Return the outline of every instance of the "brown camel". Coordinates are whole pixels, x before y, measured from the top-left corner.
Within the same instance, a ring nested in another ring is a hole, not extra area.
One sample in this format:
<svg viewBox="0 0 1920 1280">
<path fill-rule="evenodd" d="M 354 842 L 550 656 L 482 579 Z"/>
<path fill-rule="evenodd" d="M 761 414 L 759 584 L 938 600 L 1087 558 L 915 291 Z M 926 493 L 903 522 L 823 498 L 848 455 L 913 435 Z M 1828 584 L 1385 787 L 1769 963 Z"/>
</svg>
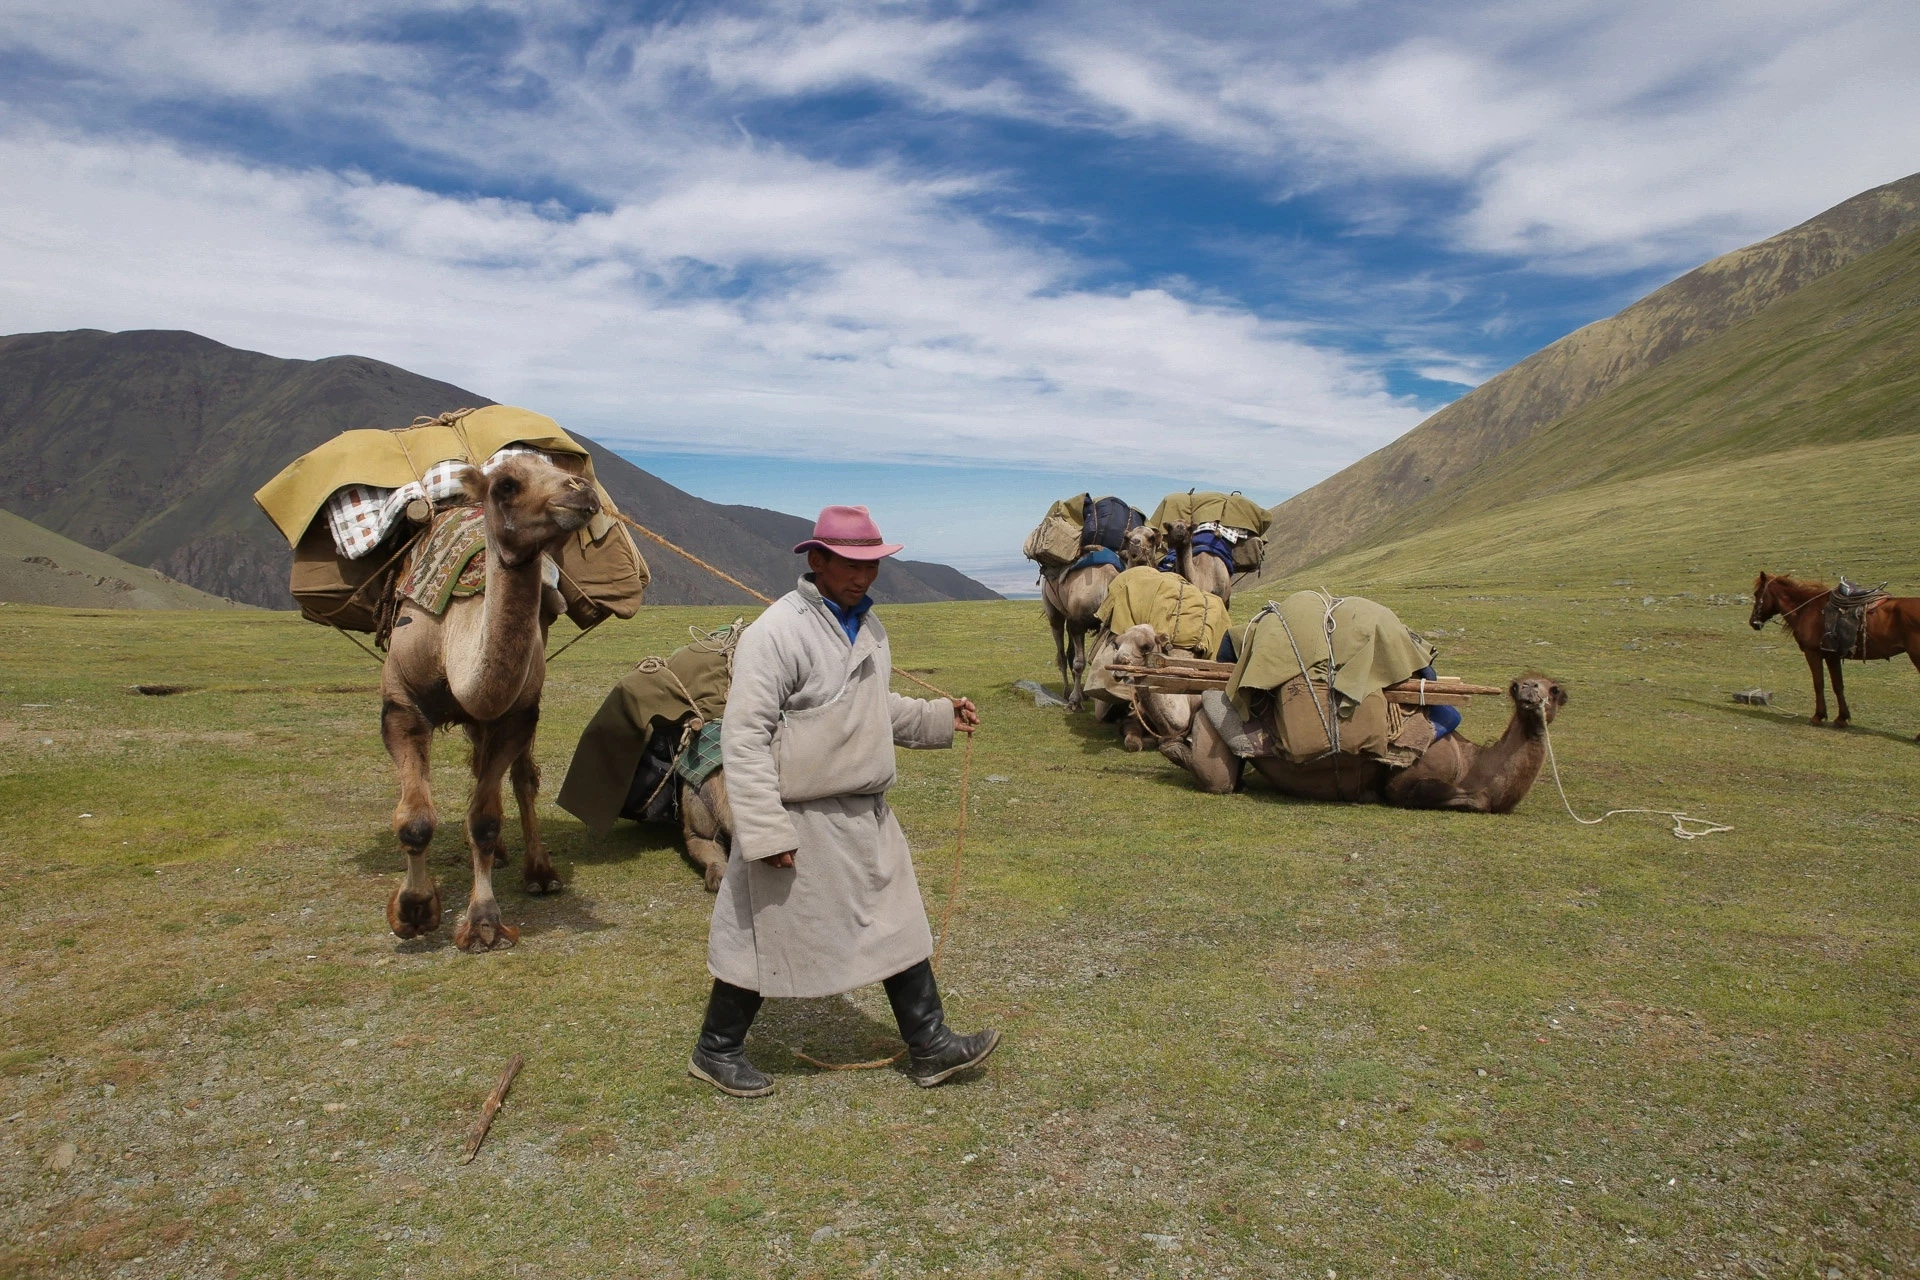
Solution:
<svg viewBox="0 0 1920 1280">
<path fill-rule="evenodd" d="M 1168 524 L 1164 542 L 1176 552 L 1176 571 L 1189 582 L 1205 591 L 1218 596 L 1226 605 L 1231 603 L 1233 576 L 1231 568 L 1217 556 L 1203 552 L 1196 555 L 1192 545 L 1192 531 L 1188 523 L 1176 521 Z"/>
<path fill-rule="evenodd" d="M 1515 710 L 1503 736 L 1490 747 L 1480 747 L 1455 731 L 1430 747 L 1416 764 L 1400 770 L 1372 760 L 1338 756 L 1297 765 L 1278 755 L 1253 757 L 1254 769 L 1275 789 L 1303 799 L 1378 802 L 1404 808 L 1443 808 L 1507 814 L 1528 794 L 1546 758 L 1545 732 L 1568 697 L 1559 684 L 1546 675 L 1532 674 L 1516 678 L 1507 689 Z M 1221 795 L 1234 791 L 1240 779 L 1242 759 L 1233 755 L 1207 715 L 1194 716 L 1190 748 L 1163 752 L 1188 769 L 1202 790 Z"/>
<path fill-rule="evenodd" d="M 1098 626 L 1096 612 L 1105 598 L 1108 585 L 1120 572 L 1110 564 L 1099 564 L 1076 570 L 1043 573 L 1041 585 L 1043 607 L 1056 642 L 1056 654 L 1069 710 L 1078 711 L 1084 703 L 1084 685 L 1087 662 L 1086 634 Z"/>
<path fill-rule="evenodd" d="M 388 924 L 397 936 L 408 939 L 439 928 L 442 901 L 426 861 L 437 818 L 429 790 L 430 750 L 434 729 L 459 723 L 471 741 L 474 782 L 465 825 L 474 875 L 467 911 L 455 930 L 455 943 L 463 950 L 514 944 L 518 931 L 502 923 L 492 887 L 492 867 L 502 852 L 502 779 L 510 772 L 523 833 L 525 883 L 535 893 L 559 888 L 559 879 L 539 836 L 535 806 L 539 777 L 532 753 L 544 680 L 546 633 L 553 614 L 542 583 L 542 559 L 599 512 L 599 502 L 590 483 L 532 455 L 514 455 L 488 467 L 465 469 L 462 485 L 485 513 L 485 592 L 453 600 L 439 617 L 408 599 L 401 602 L 382 676 L 382 736 L 399 773 L 400 795 L 392 825 L 406 858 L 406 875 L 387 903 Z"/>
<path fill-rule="evenodd" d="M 1162 743 L 1186 741 L 1200 697 L 1190 694 L 1172 694 L 1136 688 L 1131 704 L 1116 703 L 1130 708 L 1121 723 L 1120 730 L 1124 749 L 1137 752 Z M 1111 639 L 1111 656 L 1102 655 L 1102 662 L 1144 663 L 1152 654 L 1201 657 L 1195 650 L 1174 648 L 1168 639 L 1157 634 L 1151 624 L 1139 623 Z"/>
<path fill-rule="evenodd" d="M 733 821 L 723 769 L 715 769 L 698 788 L 677 776 L 685 857 L 702 873 L 705 887 L 710 894 L 717 892 L 726 871 L 733 831 Z"/>
</svg>

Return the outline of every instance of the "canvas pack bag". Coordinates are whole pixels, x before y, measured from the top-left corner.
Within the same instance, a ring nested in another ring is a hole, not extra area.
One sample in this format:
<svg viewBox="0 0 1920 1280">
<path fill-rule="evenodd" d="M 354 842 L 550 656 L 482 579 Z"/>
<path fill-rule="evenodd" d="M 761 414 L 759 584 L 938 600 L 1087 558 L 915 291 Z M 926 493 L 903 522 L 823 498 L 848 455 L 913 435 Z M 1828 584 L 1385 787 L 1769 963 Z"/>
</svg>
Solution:
<svg viewBox="0 0 1920 1280">
<path fill-rule="evenodd" d="M 1049 513 L 1026 539 L 1023 549 L 1023 556 L 1047 568 L 1065 567 L 1079 558 L 1082 530 L 1080 522 Z"/>
<path fill-rule="evenodd" d="M 524 409 L 497 405 L 442 415 L 403 429 L 346 431 L 292 462 L 253 496 L 295 550 L 289 588 L 305 619 L 347 630 L 377 633 L 382 603 L 405 564 L 407 544 L 424 525 L 403 517 L 380 545 L 359 558 L 347 559 L 336 549 L 322 508 L 337 489 L 351 483 L 394 488 L 413 480 L 435 463 L 457 458 L 477 465 L 514 443 L 540 450 L 556 465 L 585 477 L 593 485 L 602 509 L 586 526 L 566 539 L 556 559 L 565 614 L 584 630 L 611 616 L 629 618 L 637 611 L 650 575 L 644 559 L 614 514 L 618 509 L 596 479 L 588 453 L 551 419 Z"/>
</svg>

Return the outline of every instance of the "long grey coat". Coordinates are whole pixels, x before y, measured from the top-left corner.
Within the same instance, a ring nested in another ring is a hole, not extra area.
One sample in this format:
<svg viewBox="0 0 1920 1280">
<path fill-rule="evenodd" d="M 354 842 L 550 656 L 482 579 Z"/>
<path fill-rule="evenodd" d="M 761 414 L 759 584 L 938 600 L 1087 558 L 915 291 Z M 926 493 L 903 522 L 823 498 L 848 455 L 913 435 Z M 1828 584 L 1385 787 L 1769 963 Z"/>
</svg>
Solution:
<svg viewBox="0 0 1920 1280">
<path fill-rule="evenodd" d="M 870 611 L 852 645 L 813 584 L 806 579 L 772 606 L 740 637 L 722 731 L 722 750 L 735 827 L 729 862 L 710 924 L 709 967 L 715 978 L 770 996 L 815 997 L 837 994 L 882 980 L 928 958 L 932 939 L 904 834 L 884 798 L 895 777 L 894 747 L 945 748 L 954 740 L 952 702 L 906 698 L 890 692 L 890 649 L 884 628 Z M 766 866 L 765 858 L 796 850 L 793 869 Z"/>
</svg>

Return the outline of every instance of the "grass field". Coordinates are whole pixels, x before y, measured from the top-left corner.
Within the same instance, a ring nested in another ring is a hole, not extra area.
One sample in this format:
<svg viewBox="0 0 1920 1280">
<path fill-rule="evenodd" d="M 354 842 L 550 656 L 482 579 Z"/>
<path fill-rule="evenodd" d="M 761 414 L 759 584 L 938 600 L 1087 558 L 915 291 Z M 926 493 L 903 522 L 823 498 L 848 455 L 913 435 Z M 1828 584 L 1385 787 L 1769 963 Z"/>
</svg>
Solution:
<svg viewBox="0 0 1920 1280">
<path fill-rule="evenodd" d="M 1589 573 L 1558 590 L 1381 579 L 1374 593 L 1419 629 L 1444 629 L 1442 669 L 1491 682 L 1537 666 L 1572 691 L 1554 737 L 1574 805 L 1679 807 L 1737 829 L 1685 843 L 1652 817 L 1575 826 L 1546 780 L 1513 816 L 1492 818 L 1196 795 L 1160 757 L 1123 754 L 1108 733 L 1017 696 L 1014 679 L 1055 677 L 1037 603 L 888 609 L 897 661 L 982 702 L 964 893 L 942 975 L 954 1021 L 1007 1032 L 986 1071 L 931 1092 L 892 1072 L 818 1073 L 792 1052 L 844 1060 L 888 1050 L 892 1030 L 881 995 L 770 1004 L 749 1046 L 780 1089 L 759 1102 L 727 1101 L 683 1074 L 704 997 L 708 897 L 665 833 L 623 827 L 601 842 L 543 805 L 566 893 L 537 901 L 502 881 L 519 948 L 480 957 L 388 936 L 380 911 L 399 869 L 371 663 L 339 638 L 285 615 L 81 613 L 0 607 L 0 1273 L 11 1276 L 1534 1276 L 1853 1276 L 1920 1272 L 1920 1078 L 1915 1071 L 1920 680 L 1906 663 L 1849 666 L 1855 730 L 1810 729 L 1806 668 L 1784 635 L 1745 628 L 1751 569 L 1713 562 Z M 625 667 L 731 615 L 715 609 L 655 609 L 572 650 L 552 671 L 541 750 L 551 794 L 587 715 Z M 958 753 L 906 754 L 896 796 L 936 917 L 944 892 L 961 762 Z M 477 1161 L 453 1160 L 493 1078 L 515 1051 L 528 1063 Z M 451 907 L 466 892 L 465 852 L 449 820 L 433 857 Z M 464 749 L 451 737 L 440 752 L 443 816 L 464 805 Z M 1497 734 L 1505 712 L 1483 704 L 1468 715 L 1470 735 Z M 1774 689 L 1775 709 L 1735 706 L 1732 689 Z M 164 699 L 129 692 L 141 680 L 196 686 Z"/>
</svg>

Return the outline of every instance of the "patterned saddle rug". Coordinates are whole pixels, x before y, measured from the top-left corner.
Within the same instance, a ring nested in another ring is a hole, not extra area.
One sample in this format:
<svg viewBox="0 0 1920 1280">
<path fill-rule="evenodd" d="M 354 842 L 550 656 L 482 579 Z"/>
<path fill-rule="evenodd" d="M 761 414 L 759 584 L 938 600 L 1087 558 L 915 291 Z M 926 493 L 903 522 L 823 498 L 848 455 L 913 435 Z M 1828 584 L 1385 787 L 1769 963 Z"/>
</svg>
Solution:
<svg viewBox="0 0 1920 1280">
<path fill-rule="evenodd" d="M 460 507 L 438 516 L 411 555 L 397 592 L 437 616 L 443 614 L 453 599 L 481 593 L 485 590 L 485 515 L 480 507 Z"/>
</svg>

